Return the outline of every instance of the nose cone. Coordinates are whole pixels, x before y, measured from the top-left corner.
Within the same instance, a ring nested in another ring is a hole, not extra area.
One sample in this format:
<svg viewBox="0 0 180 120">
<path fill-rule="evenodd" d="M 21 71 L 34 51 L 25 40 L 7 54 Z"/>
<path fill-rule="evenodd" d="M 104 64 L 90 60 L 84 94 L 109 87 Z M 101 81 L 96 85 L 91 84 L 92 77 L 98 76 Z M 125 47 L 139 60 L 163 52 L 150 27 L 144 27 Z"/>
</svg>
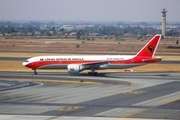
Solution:
<svg viewBox="0 0 180 120">
<path fill-rule="evenodd" d="M 26 60 L 21 64 L 26 67 L 27 67 L 27 66 L 30 62 L 28 58 L 27 60 Z"/>
<path fill-rule="evenodd" d="M 32 63 L 28 62 L 30 63 L 24 62 L 23 61 L 22 65 L 28 68 L 33 68 L 34 63 Z"/>
<path fill-rule="evenodd" d="M 26 63 L 24 62 L 21 64 L 24 66 L 26 66 Z"/>
</svg>

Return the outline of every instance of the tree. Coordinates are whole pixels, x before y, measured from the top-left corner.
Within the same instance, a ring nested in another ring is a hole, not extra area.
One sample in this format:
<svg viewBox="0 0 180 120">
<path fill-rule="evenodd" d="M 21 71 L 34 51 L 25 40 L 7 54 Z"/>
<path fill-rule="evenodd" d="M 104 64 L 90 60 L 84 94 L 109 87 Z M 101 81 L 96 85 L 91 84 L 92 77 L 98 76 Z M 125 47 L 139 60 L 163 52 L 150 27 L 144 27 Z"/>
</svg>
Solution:
<svg viewBox="0 0 180 120">
<path fill-rule="evenodd" d="M 55 27 L 51 27 L 53 28 L 50 30 L 55 31 Z"/>
<path fill-rule="evenodd" d="M 76 48 L 79 48 L 81 46 L 78 44 L 77 43 Z"/>
<path fill-rule="evenodd" d="M 137 39 L 138 40 L 142 39 L 142 36 L 138 36 Z"/>
<path fill-rule="evenodd" d="M 64 28 L 61 28 L 60 31 L 61 32 L 65 31 Z"/>
<path fill-rule="evenodd" d="M 48 30 L 47 32 L 46 30 L 45 35 L 50 36 L 52 36 L 49 32 Z"/>
<path fill-rule="evenodd" d="M 81 40 L 85 40 L 85 37 L 83 36 L 80 37 Z"/>
<path fill-rule="evenodd" d="M 33 30 L 34 29 L 30 26 L 28 26 L 27 30 L 28 32 L 32 32 Z"/>
<path fill-rule="evenodd" d="M 14 27 L 10 26 L 9 25 L 6 32 L 8 33 L 12 33 L 15 32 Z"/>
<path fill-rule="evenodd" d="M 77 39 L 80 40 L 81 33 L 78 31 L 77 34 Z"/>
</svg>

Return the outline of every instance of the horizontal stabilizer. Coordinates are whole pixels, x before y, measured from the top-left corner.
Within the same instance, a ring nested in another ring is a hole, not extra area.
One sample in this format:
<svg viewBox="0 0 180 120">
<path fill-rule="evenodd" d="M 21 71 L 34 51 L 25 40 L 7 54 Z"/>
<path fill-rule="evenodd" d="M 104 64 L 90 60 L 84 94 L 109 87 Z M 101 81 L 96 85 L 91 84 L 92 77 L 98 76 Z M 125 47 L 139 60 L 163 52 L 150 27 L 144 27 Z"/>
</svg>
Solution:
<svg viewBox="0 0 180 120">
<path fill-rule="evenodd" d="M 146 59 L 141 61 L 145 63 L 149 63 L 160 62 L 161 60 L 161 58 L 154 58 L 152 59 Z"/>
</svg>

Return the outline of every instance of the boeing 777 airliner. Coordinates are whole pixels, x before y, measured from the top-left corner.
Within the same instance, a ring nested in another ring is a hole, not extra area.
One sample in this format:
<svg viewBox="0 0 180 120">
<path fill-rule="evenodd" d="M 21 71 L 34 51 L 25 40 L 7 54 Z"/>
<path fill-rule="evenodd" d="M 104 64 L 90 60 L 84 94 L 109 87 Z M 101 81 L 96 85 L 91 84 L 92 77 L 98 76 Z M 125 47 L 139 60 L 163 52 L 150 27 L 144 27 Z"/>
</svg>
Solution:
<svg viewBox="0 0 180 120">
<path fill-rule="evenodd" d="M 67 69 L 68 73 L 73 74 L 80 74 L 78 73 L 84 70 L 88 70 L 92 71 L 87 74 L 93 75 L 97 75 L 97 74 L 96 70 L 105 69 L 121 69 L 139 66 L 151 63 L 160 62 L 161 60 L 162 59 L 158 57 L 154 57 L 154 55 L 158 45 L 161 38 L 161 34 L 157 34 L 135 55 L 110 55 L 90 56 L 40 56 L 27 59 L 26 61 L 22 63 L 25 67 L 32 68 L 30 69 L 34 70 L 34 74 L 37 74 L 36 70 L 39 69 Z"/>
</svg>

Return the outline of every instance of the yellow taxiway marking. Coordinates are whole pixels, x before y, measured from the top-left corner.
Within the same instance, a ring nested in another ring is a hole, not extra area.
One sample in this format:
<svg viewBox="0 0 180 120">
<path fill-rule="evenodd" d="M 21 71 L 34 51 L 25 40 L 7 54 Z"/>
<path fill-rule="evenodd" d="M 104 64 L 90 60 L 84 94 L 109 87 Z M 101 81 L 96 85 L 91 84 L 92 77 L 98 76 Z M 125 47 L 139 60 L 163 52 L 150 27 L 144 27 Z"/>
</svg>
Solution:
<svg viewBox="0 0 180 120">
<path fill-rule="evenodd" d="M 104 91 L 107 92 L 115 92 L 117 91 L 109 90 Z"/>
<path fill-rule="evenodd" d="M 63 111 L 64 111 L 64 108 L 60 108 L 56 110 Z"/>
<path fill-rule="evenodd" d="M 36 79 L 28 78 L 30 79 L 24 78 L 25 79 L 21 78 L 11 78 L 7 80 L 11 80 L 21 81 L 36 82 L 42 82 L 57 83 L 64 83 L 79 84 L 104 84 L 100 82 L 90 82 L 83 80 L 78 80 L 74 81 L 70 80 L 48 80 Z M 8 78 L 1 78 L 5 80 Z M 81 82 L 82 81 L 84 82 Z"/>
<path fill-rule="evenodd" d="M 134 82 L 129 82 L 131 83 L 130 86 L 133 86 L 134 84 Z"/>
<path fill-rule="evenodd" d="M 84 106 L 68 106 L 66 107 L 62 107 L 55 110 L 57 111 L 73 111 L 78 109 L 85 108 Z"/>
<path fill-rule="evenodd" d="M 105 92 L 117 93 L 124 94 L 136 94 L 134 95 L 142 94 L 146 92 L 148 91 L 137 90 L 133 91 L 134 90 L 128 90 L 124 92 L 122 92 L 111 90 L 106 90 Z"/>
<path fill-rule="evenodd" d="M 101 84 L 103 83 L 97 82 L 85 82 L 87 81 L 81 82 L 77 81 L 63 80 L 33 80 L 31 81 L 40 82 L 45 82 L 58 83 L 68 83 L 81 84 Z"/>
<path fill-rule="evenodd" d="M 59 116 L 55 116 L 47 119 L 48 120 L 52 120 L 57 119 L 61 117 L 66 116 L 66 114 L 63 114 Z"/>
<path fill-rule="evenodd" d="M 46 106 L 31 106 L 31 108 L 49 108 Z"/>
<path fill-rule="evenodd" d="M 125 116 L 122 117 L 124 118 L 133 117 L 131 116 L 136 115 L 149 110 L 162 106 L 176 101 L 179 101 L 180 99 L 178 98 L 179 99 L 169 101 L 159 105 L 153 106 L 155 107 L 148 108 L 141 110 L 140 110 L 136 112 L 134 112 Z"/>
<path fill-rule="evenodd" d="M 74 110 L 73 109 L 73 107 L 72 106 L 68 106 L 66 109 L 66 111 Z"/>
<path fill-rule="evenodd" d="M 134 112 L 125 116 L 121 117 L 123 118 L 127 118 L 130 117 L 134 115 L 136 115 L 140 113 L 144 112 L 150 109 L 151 108 L 147 108 L 147 109 L 140 110 L 136 112 Z"/>
<path fill-rule="evenodd" d="M 75 106 L 74 108 L 76 109 L 83 108 L 85 107 L 79 106 Z"/>
<path fill-rule="evenodd" d="M 144 91 L 138 90 L 140 91 L 136 90 L 134 91 L 132 90 L 128 90 L 122 93 L 123 94 L 141 94 L 146 92 L 148 91 Z"/>
<path fill-rule="evenodd" d="M 161 106 L 172 103 L 173 102 L 179 101 L 180 99 L 179 97 L 178 99 L 169 101 L 156 106 L 157 107 Z"/>
</svg>

